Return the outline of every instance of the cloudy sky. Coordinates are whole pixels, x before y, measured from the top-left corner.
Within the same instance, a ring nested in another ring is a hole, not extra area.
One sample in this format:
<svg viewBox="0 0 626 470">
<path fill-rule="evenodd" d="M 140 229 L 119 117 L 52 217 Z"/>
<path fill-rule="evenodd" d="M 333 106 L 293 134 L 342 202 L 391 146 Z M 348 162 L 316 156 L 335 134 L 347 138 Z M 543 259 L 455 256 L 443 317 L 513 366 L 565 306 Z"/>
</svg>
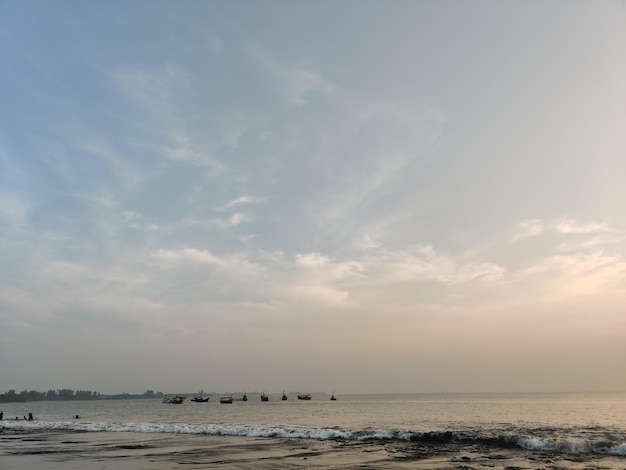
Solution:
<svg viewBox="0 0 626 470">
<path fill-rule="evenodd" d="M 344 393 L 413 392 L 626 390 L 626 4 L 622 1 L 278 1 L 0 1 L 0 394 L 7 390 L 88 389 L 105 393 L 163 391 L 303 390 Z"/>
</svg>

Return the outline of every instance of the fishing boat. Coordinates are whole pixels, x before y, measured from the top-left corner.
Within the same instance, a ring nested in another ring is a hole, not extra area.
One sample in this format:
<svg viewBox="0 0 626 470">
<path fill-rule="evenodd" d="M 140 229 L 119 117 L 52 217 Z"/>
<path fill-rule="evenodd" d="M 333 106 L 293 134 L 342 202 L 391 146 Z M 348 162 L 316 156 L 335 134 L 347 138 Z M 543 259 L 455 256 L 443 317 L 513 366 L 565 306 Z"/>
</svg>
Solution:
<svg viewBox="0 0 626 470">
<path fill-rule="evenodd" d="M 297 398 L 300 400 L 311 400 L 311 395 L 305 394 L 302 394 L 297 396 Z"/>
<path fill-rule="evenodd" d="M 242 395 L 241 401 L 248 401 L 248 398 L 246 393 L 244 393 L 243 397 Z"/>
<path fill-rule="evenodd" d="M 269 397 L 268 396 L 265 392 L 265 390 L 260 397 L 262 402 L 267 402 L 269 401 Z"/>
<path fill-rule="evenodd" d="M 333 392 L 330 399 L 332 401 L 336 401 L 336 398 L 334 392 Z"/>
<path fill-rule="evenodd" d="M 195 397 L 190 400 L 197 403 L 205 403 L 209 401 L 209 397 L 204 398 L 202 397 Z"/>
<path fill-rule="evenodd" d="M 227 396 L 229 397 L 221 397 L 219 401 L 220 401 L 221 404 L 232 404 L 233 402 L 233 397 L 231 396 Z"/>
<path fill-rule="evenodd" d="M 176 396 L 174 397 L 164 397 L 162 403 L 171 404 L 183 404 L 184 400 L 187 398 L 183 396 Z"/>
<path fill-rule="evenodd" d="M 288 398 L 284 390 L 283 389 L 283 393 L 281 399 L 281 400 L 286 401 Z"/>
</svg>

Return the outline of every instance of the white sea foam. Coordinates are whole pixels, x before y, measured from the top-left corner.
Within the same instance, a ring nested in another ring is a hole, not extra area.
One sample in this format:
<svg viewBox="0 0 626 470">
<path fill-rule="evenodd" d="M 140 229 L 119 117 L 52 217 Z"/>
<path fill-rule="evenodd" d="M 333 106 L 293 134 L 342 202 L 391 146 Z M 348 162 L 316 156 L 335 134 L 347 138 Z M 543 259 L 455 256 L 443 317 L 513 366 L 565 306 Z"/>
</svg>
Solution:
<svg viewBox="0 0 626 470">
<path fill-rule="evenodd" d="M 376 440 L 392 440 L 436 442 L 463 442 L 470 443 L 475 440 L 496 446 L 508 443 L 513 443 L 524 449 L 535 451 L 550 451 L 569 454 L 599 453 L 626 457 L 626 442 L 614 445 L 570 437 L 566 438 L 558 438 L 530 436 L 516 436 L 512 433 L 507 439 L 500 436 L 485 437 L 478 430 L 476 435 L 447 432 L 423 433 L 397 429 L 378 429 L 344 430 L 336 428 L 295 425 L 218 423 L 165 423 L 131 422 L 124 423 L 87 421 L 41 421 L 8 420 L 0 422 L 0 429 L 21 431 L 113 432 L 159 433 L 224 436 L 329 440 L 351 440 L 355 441 Z"/>
<path fill-rule="evenodd" d="M 607 453 L 614 455 L 626 456 L 626 443 L 621 443 L 621 444 L 611 447 L 607 450 Z"/>
<path fill-rule="evenodd" d="M 544 439 L 534 438 L 522 437 L 517 440 L 517 444 L 521 447 L 525 449 L 532 450 L 555 450 L 555 442 L 551 439 Z"/>
<path fill-rule="evenodd" d="M 291 438 L 316 439 L 350 439 L 354 436 L 352 432 L 329 428 L 289 425 L 218 424 L 150 423 L 126 423 L 122 424 L 102 422 L 54 422 L 34 421 L 30 422 L 18 421 L 4 421 L 4 428 L 18 430 L 57 430 L 79 432 L 123 432 L 156 433 L 193 434 L 238 436 Z"/>
<path fill-rule="evenodd" d="M 561 453 L 572 454 L 599 453 L 604 453 L 616 455 L 626 456 L 626 443 L 613 446 L 607 448 L 598 444 L 594 445 L 592 442 L 580 439 L 553 439 L 547 438 L 543 439 L 523 437 L 517 440 L 517 444 L 521 447 L 529 450 L 546 451 L 556 451 Z"/>
</svg>

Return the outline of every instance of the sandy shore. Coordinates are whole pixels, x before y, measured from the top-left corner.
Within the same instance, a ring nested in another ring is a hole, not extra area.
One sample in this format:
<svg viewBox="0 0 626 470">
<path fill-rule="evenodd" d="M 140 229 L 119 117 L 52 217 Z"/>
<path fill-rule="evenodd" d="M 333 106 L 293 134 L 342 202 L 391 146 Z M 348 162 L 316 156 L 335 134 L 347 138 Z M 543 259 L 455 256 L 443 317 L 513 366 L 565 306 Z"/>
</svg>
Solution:
<svg viewBox="0 0 626 470">
<path fill-rule="evenodd" d="M 325 469 L 450 469 L 458 470 L 483 469 L 507 470 L 528 469 L 576 470 L 588 469 L 626 469 L 626 459 L 619 457 L 587 457 L 583 459 L 568 455 L 525 451 L 520 449 L 493 449 L 470 446 L 466 447 L 451 445 L 392 442 L 353 442 L 188 435 L 123 433 L 43 433 L 13 434 L 0 432 L 0 470 L 28 469 L 33 470 L 55 469 L 74 470 L 154 470 L 177 469 L 300 469 L 304 468 Z"/>
</svg>

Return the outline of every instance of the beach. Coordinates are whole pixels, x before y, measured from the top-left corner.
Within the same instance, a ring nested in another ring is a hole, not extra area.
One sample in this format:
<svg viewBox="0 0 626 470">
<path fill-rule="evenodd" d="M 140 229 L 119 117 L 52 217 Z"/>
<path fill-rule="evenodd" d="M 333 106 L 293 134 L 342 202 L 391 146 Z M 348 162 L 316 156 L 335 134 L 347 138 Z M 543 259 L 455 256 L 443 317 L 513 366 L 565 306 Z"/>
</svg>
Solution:
<svg viewBox="0 0 626 470">
<path fill-rule="evenodd" d="M 626 462 L 623 457 L 566 455 L 550 452 L 532 452 L 521 449 L 491 448 L 487 446 L 438 443 L 389 442 L 381 441 L 349 442 L 337 440 L 290 439 L 170 434 L 150 434 L 123 432 L 61 432 L 19 433 L 1 432 L 0 437 L 0 470 L 28 469 L 103 470 L 116 469 L 125 470 L 206 469 L 220 468 L 245 469 L 302 469 L 306 468 L 325 469 L 446 469 L 463 470 L 488 468 L 498 470 L 533 469 L 575 470 L 592 469 L 626 469 Z"/>
<path fill-rule="evenodd" d="M 443 469 L 466 470 L 475 469 L 626 470 L 626 395 L 621 394 L 455 394 L 345 395 L 335 402 L 324 395 L 316 395 L 310 401 L 280 400 L 280 394 L 271 395 L 269 402 L 262 402 L 256 395 L 249 401 L 223 405 L 215 396 L 207 403 L 164 404 L 160 399 L 134 400 L 54 401 L 4 404 L 5 419 L 0 422 L 0 470 L 29 469 L 97 470 L 234 469 Z M 32 412 L 34 420 L 6 418 L 25 416 Z"/>
</svg>

